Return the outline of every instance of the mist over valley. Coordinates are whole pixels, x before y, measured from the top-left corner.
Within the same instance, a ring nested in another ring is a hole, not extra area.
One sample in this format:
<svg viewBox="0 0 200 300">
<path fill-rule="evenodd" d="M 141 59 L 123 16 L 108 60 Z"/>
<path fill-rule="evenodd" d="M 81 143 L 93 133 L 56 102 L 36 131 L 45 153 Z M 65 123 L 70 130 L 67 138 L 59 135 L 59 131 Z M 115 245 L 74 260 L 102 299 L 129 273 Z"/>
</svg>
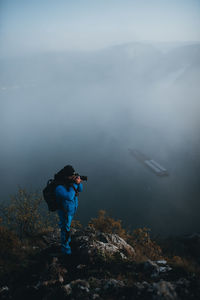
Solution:
<svg viewBox="0 0 200 300">
<path fill-rule="evenodd" d="M 92 51 L 66 51 L 44 52 L 0 59 L 1 69 L 0 73 L 1 121 L 0 131 L 1 137 L 1 199 L 6 202 L 10 195 L 16 193 L 18 185 L 33 191 L 42 190 L 48 180 L 66 164 L 72 164 L 80 174 L 88 176 L 88 181 L 84 186 L 84 190 L 79 199 L 79 210 L 76 217 L 83 223 L 96 216 L 99 209 L 104 209 L 113 217 L 123 220 L 123 224 L 132 228 L 144 226 L 151 228 L 153 233 L 172 234 L 188 233 L 200 230 L 199 212 L 200 206 L 199 198 L 200 194 L 199 176 L 200 158 L 200 139 L 199 134 L 200 124 L 199 113 L 200 43 L 178 43 L 174 46 L 167 44 L 134 42 Z M 158 177 L 130 155 L 128 148 L 139 150 L 165 167 L 169 173 L 168 177 Z"/>
</svg>

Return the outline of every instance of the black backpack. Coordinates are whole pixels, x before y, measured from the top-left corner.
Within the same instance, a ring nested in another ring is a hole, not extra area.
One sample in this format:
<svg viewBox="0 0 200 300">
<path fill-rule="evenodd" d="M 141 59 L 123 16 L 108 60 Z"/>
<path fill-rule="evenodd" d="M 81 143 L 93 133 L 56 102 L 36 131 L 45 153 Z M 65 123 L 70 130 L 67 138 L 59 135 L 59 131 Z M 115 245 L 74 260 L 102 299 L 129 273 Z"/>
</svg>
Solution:
<svg viewBox="0 0 200 300">
<path fill-rule="evenodd" d="M 50 179 L 47 183 L 46 187 L 43 190 L 43 195 L 44 199 L 46 202 L 48 206 L 49 211 L 51 211 L 52 212 L 58 210 L 56 209 L 60 209 L 60 207 L 56 200 L 55 190 L 57 185 L 59 184 L 54 180 Z"/>
<path fill-rule="evenodd" d="M 46 202 L 48 206 L 49 211 L 53 212 L 59 209 L 62 209 L 62 205 L 57 202 L 56 199 L 55 190 L 58 185 L 61 184 L 67 188 L 68 190 L 69 186 L 69 185 L 62 184 L 64 183 L 58 181 L 55 179 L 50 179 L 47 183 L 46 187 L 43 190 L 43 197 Z M 77 189 L 72 185 L 70 185 L 73 188 L 77 197 L 79 193 Z"/>
</svg>

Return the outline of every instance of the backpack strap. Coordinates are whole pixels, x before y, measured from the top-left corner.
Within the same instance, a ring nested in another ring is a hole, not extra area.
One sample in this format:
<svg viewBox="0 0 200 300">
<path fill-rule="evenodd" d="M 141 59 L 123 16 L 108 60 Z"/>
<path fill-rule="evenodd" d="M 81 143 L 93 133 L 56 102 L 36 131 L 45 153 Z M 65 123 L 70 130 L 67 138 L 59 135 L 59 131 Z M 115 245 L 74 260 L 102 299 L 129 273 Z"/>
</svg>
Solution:
<svg viewBox="0 0 200 300">
<path fill-rule="evenodd" d="M 75 193 L 75 196 L 78 196 L 79 194 L 78 189 L 77 189 L 72 185 L 70 186 L 74 189 Z"/>
</svg>

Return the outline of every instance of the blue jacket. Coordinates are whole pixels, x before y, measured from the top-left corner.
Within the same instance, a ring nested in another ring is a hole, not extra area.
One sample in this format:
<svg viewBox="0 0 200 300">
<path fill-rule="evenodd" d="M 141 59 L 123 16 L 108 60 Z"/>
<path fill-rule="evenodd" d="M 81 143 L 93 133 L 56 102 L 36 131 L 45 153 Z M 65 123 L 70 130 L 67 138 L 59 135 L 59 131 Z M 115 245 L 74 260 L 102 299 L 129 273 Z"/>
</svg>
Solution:
<svg viewBox="0 0 200 300">
<path fill-rule="evenodd" d="M 57 200 L 59 204 L 61 204 L 64 211 L 69 215 L 74 215 L 77 209 L 78 205 L 78 198 L 79 197 L 75 196 L 75 190 L 71 186 L 68 191 L 63 185 L 58 185 L 55 190 L 56 196 L 56 200 Z M 73 186 L 79 191 L 77 192 L 82 192 L 83 188 L 83 187 L 82 183 L 78 184 L 75 184 L 74 182 Z"/>
</svg>

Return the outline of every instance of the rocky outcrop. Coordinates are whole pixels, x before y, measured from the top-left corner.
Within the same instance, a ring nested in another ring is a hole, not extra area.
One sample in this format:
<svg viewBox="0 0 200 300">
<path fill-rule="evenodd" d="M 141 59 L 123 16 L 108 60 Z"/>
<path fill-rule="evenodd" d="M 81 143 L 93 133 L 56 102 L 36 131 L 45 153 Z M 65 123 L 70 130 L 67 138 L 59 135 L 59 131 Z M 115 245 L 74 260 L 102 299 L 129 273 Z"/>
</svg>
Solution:
<svg viewBox="0 0 200 300">
<path fill-rule="evenodd" d="M 59 231 L 44 236 L 43 241 L 46 246 L 31 257 L 29 265 L 20 273 L 13 273 L 8 282 L 0 287 L 0 299 L 42 299 L 46 300 L 55 299 L 97 299 L 101 300 L 106 299 L 122 299 L 175 300 L 182 299 L 180 300 L 199 299 L 200 291 L 198 278 L 190 276 L 183 277 L 173 269 L 165 259 L 161 260 L 153 261 L 149 259 L 138 264 L 135 260 L 135 249 L 124 240 L 116 234 L 110 234 L 97 231 L 89 227 L 84 229 L 72 230 L 72 256 L 64 256 L 60 254 Z"/>
<path fill-rule="evenodd" d="M 101 259 L 106 260 L 113 259 L 117 257 L 123 259 L 121 260 L 126 260 L 135 257 L 135 251 L 132 246 L 126 243 L 127 242 L 116 234 L 112 234 L 95 231 L 93 228 L 89 227 L 84 230 L 76 230 L 73 235 L 74 237 L 73 243 L 76 250 L 77 254 L 83 261 L 94 262 Z"/>
</svg>

